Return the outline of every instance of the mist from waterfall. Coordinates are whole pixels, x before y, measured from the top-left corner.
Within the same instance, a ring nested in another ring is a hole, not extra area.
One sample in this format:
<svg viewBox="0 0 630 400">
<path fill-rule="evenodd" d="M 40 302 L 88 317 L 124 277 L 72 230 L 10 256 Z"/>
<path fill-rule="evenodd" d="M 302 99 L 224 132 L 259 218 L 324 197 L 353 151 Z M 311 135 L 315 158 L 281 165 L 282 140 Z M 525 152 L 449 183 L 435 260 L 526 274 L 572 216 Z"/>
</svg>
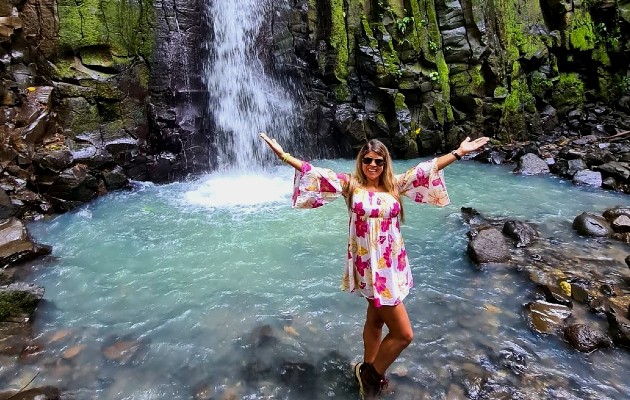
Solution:
<svg viewBox="0 0 630 400">
<path fill-rule="evenodd" d="M 218 1 L 207 0 L 207 13 L 212 33 L 205 44 L 209 55 L 204 65 L 204 79 L 210 94 L 209 115 L 213 115 L 216 128 L 214 141 L 219 169 L 252 170 L 260 167 L 273 156 L 262 144 L 258 136 L 259 132 L 266 132 L 283 144 L 291 137 L 290 132 L 294 124 L 294 105 L 291 97 L 280 84 L 271 77 L 266 75 L 259 54 L 261 44 L 257 39 L 264 23 L 270 23 L 266 18 L 272 10 L 264 0 Z"/>
</svg>

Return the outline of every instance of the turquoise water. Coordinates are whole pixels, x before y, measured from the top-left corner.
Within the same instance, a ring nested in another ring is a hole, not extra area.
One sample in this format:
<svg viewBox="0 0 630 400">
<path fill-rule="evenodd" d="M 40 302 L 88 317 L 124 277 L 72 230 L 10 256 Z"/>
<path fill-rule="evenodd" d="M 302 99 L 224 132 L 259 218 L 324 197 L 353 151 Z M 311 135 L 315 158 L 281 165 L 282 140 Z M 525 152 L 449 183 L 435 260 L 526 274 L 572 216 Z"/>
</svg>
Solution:
<svg viewBox="0 0 630 400">
<path fill-rule="evenodd" d="M 37 363 L 15 365 L 12 372 L 3 371 L 8 388 L 18 389 L 39 371 L 33 385 L 56 385 L 78 398 L 121 399 L 335 398 L 356 399 L 356 388 L 349 374 L 350 364 L 361 359 L 361 333 L 366 301 L 339 290 L 346 243 L 347 212 L 342 200 L 315 210 L 291 209 L 292 169 L 285 166 L 251 174 L 225 173 L 205 176 L 195 181 L 162 185 L 136 183 L 134 190 L 110 194 L 75 211 L 28 226 L 36 241 L 54 246 L 53 257 L 38 264 L 30 280 L 46 288 L 45 303 L 36 314 L 35 335 L 47 350 Z M 405 202 L 406 222 L 403 229 L 416 286 L 406 301 L 416 338 L 391 369 L 391 390 L 386 398 L 399 399 L 476 397 L 489 388 L 526 394 L 526 398 L 620 399 L 629 397 L 630 352 L 618 348 L 581 355 L 558 337 L 532 333 L 523 317 L 522 305 L 534 299 L 533 286 L 524 275 L 512 270 L 477 271 L 466 255 L 467 233 L 459 208 L 472 207 L 489 216 L 518 218 L 538 223 L 543 234 L 565 240 L 581 240 L 570 231 L 573 218 L 583 211 L 603 211 L 606 207 L 628 203 L 628 196 L 577 187 L 552 177 L 524 177 L 511 174 L 509 168 L 462 161 L 447 168 L 446 179 L 452 204 L 442 209 Z M 120 341 L 134 343 L 134 350 L 114 360 L 106 356 L 108 346 Z M 326 160 L 316 163 L 340 171 L 352 170 L 351 160 Z M 624 249 L 614 252 L 613 263 L 623 265 Z M 399 173 L 419 160 L 396 163 Z"/>
</svg>

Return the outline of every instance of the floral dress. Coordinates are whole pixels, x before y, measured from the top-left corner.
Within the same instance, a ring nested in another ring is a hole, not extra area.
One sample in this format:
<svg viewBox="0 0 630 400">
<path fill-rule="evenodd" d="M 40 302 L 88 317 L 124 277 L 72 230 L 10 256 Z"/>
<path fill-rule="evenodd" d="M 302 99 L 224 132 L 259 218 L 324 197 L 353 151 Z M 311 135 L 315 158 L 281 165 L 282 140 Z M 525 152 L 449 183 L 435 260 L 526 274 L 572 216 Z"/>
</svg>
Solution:
<svg viewBox="0 0 630 400">
<path fill-rule="evenodd" d="M 406 297 L 413 284 L 413 280 L 401 232 L 399 218 L 400 204 L 390 193 L 370 191 L 362 188 L 356 188 L 352 197 L 352 204 L 349 210 L 350 217 L 347 256 L 341 286 L 343 290 L 357 293 L 369 299 L 373 299 L 376 307 L 397 305 Z M 293 208 L 317 208 L 341 197 L 350 180 L 350 174 L 338 174 L 329 169 L 315 167 L 304 161 L 301 171 L 296 171 L 294 182 Z M 419 164 L 402 174 L 394 176 L 400 194 L 410 198 L 416 202 L 444 206 L 450 202 L 444 182 L 443 172 L 437 169 L 437 160 L 433 159 Z"/>
</svg>

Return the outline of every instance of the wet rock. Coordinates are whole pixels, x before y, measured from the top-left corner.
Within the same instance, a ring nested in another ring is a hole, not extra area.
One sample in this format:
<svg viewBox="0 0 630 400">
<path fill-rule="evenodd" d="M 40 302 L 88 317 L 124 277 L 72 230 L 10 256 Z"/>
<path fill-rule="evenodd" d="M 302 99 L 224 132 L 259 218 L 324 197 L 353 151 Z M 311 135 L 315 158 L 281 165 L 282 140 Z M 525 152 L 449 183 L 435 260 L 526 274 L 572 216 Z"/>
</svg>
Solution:
<svg viewBox="0 0 630 400">
<path fill-rule="evenodd" d="M 28 322 L 28 320 L 35 310 L 44 293 L 44 288 L 33 284 L 29 284 L 22 282 L 18 282 L 3 286 L 0 286 L 0 321 L 11 320 L 19 316 L 21 322 Z"/>
<path fill-rule="evenodd" d="M 620 216 L 624 215 L 630 218 L 630 207 L 618 206 L 616 207 L 610 208 L 604 211 L 602 215 L 608 222 L 612 222 L 613 221 Z"/>
<path fill-rule="evenodd" d="M 630 177 L 630 168 L 628 168 L 628 163 L 622 163 L 614 161 L 610 161 L 610 162 L 592 167 L 594 171 L 598 171 L 607 176 L 609 176 L 621 181 L 627 181 Z"/>
<path fill-rule="evenodd" d="M 32 337 L 32 333 L 31 324 L 8 322 L 0 322 L 0 342 L 0 355 L 16 357 L 20 354 L 25 347 L 31 343 Z"/>
<path fill-rule="evenodd" d="M 502 151 L 492 148 L 494 149 L 487 149 L 474 156 L 474 160 L 491 164 L 497 165 L 501 165 L 506 163 L 507 159 L 507 155 Z"/>
<path fill-rule="evenodd" d="M 76 358 L 87 346 L 84 344 L 79 344 L 70 347 L 65 350 L 62 354 L 62 358 L 66 360 L 70 360 Z"/>
<path fill-rule="evenodd" d="M 540 289 L 544 295 L 546 301 L 551 303 L 563 305 L 570 308 L 573 308 L 573 304 L 570 296 L 566 296 L 568 295 L 558 286 L 552 285 L 539 285 Z"/>
<path fill-rule="evenodd" d="M 578 185 L 582 185 L 596 187 L 602 187 L 602 177 L 601 173 L 589 170 L 580 170 L 582 171 L 577 171 L 573 177 L 573 183 Z"/>
<path fill-rule="evenodd" d="M 628 255 L 627 257 L 626 255 L 625 261 L 628 267 L 630 268 L 630 255 Z"/>
<path fill-rule="evenodd" d="M 622 215 L 618 217 L 613 221 L 612 220 L 611 226 L 614 231 L 620 233 L 625 233 L 630 232 L 630 217 L 629 217 L 625 215 Z"/>
<path fill-rule="evenodd" d="M 320 389 L 317 390 L 321 393 L 335 393 L 340 395 L 345 393 L 349 396 L 356 393 L 357 388 L 353 385 L 348 385 L 348 382 L 352 382 L 354 376 L 352 369 L 348 367 L 352 361 L 346 356 L 337 351 L 330 351 L 321 358 L 317 364 L 317 367 Z"/>
<path fill-rule="evenodd" d="M 527 369 L 527 352 L 522 348 L 513 344 L 511 347 L 502 349 L 499 353 L 499 364 L 504 368 L 506 368 L 518 375 L 524 373 Z"/>
<path fill-rule="evenodd" d="M 517 166 L 514 172 L 524 175 L 532 175 L 545 174 L 550 172 L 549 167 L 546 162 L 536 155 L 532 153 L 527 153 L 520 158 L 517 163 Z"/>
<path fill-rule="evenodd" d="M 602 188 L 612 190 L 616 190 L 618 189 L 618 185 L 615 179 L 611 177 L 607 177 L 602 180 Z"/>
<path fill-rule="evenodd" d="M 510 253 L 505 238 L 501 232 L 494 228 L 487 227 L 472 231 L 468 234 L 471 238 L 468 245 L 468 253 L 472 260 L 479 264 L 490 263 L 501 263 L 510 260 Z"/>
<path fill-rule="evenodd" d="M 561 330 L 565 320 L 570 317 L 572 312 L 570 308 L 566 306 L 539 300 L 526 304 L 526 315 L 530 326 L 534 331 L 545 334 L 550 334 Z"/>
<path fill-rule="evenodd" d="M 570 160 L 561 160 L 557 162 L 551 167 L 551 171 L 558 175 L 568 179 L 572 179 L 577 172 L 587 169 L 587 165 L 585 163 L 582 159 L 572 159 Z"/>
<path fill-rule="evenodd" d="M 571 345 L 573 347 L 579 351 L 588 353 L 601 348 L 610 348 L 613 344 L 611 339 L 601 332 L 600 332 L 585 324 L 575 324 L 564 328 L 564 336 Z"/>
<path fill-rule="evenodd" d="M 73 161 L 72 152 L 68 150 L 59 150 L 46 153 L 39 153 L 34 156 L 33 160 L 33 164 L 41 170 L 47 172 L 59 173 L 69 167 Z"/>
<path fill-rule="evenodd" d="M 538 231 L 530 225 L 524 222 L 513 220 L 509 220 L 504 223 L 503 228 L 503 233 L 514 240 L 516 247 L 524 247 L 529 245 L 539 238 Z"/>
<path fill-rule="evenodd" d="M 110 170 L 105 170 L 102 172 L 106 187 L 110 191 L 123 188 L 128 185 L 129 181 L 122 168 L 117 166 Z"/>
<path fill-rule="evenodd" d="M 316 386 L 316 382 L 313 378 L 316 374 L 315 366 L 305 362 L 285 362 L 280 368 L 280 376 L 283 383 L 299 391 L 305 391 L 302 393 L 312 393 Z"/>
<path fill-rule="evenodd" d="M 609 326 L 608 332 L 614 343 L 618 345 L 626 347 L 630 347 L 630 320 L 622 315 L 622 311 L 611 307 L 609 311 L 606 314 Z"/>
<path fill-rule="evenodd" d="M 51 250 L 49 246 L 35 244 L 30 238 L 22 222 L 13 217 L 5 220 L 0 220 L 0 265 L 5 267 L 18 262 L 30 260 L 43 255 L 50 254 Z"/>
<path fill-rule="evenodd" d="M 621 242 L 630 244 L 630 232 L 626 232 L 624 233 L 614 233 L 612 236 L 612 238 Z"/>
<path fill-rule="evenodd" d="M 462 207 L 461 210 L 464 221 L 469 225 L 474 227 L 488 224 L 489 220 L 480 214 L 476 209 L 468 207 Z"/>
<path fill-rule="evenodd" d="M 0 400 L 9 400 L 7 399 L 16 400 L 59 400 L 61 397 L 61 392 L 58 388 L 50 386 L 45 386 L 47 387 L 35 388 L 26 390 L 18 392 L 14 391 L 4 392 L 0 392 Z"/>
<path fill-rule="evenodd" d="M 586 304 L 590 304 L 594 300 L 596 296 L 593 295 L 590 288 L 588 284 L 580 281 L 576 282 L 571 282 L 571 297 L 575 300 L 580 303 Z"/>
<path fill-rule="evenodd" d="M 45 348 L 41 345 L 34 343 L 32 343 L 25 346 L 21 351 L 19 355 L 19 359 L 21 363 L 29 364 L 35 362 L 40 359 L 44 352 Z"/>
<path fill-rule="evenodd" d="M 4 190 L 0 188 L 0 219 L 6 219 L 11 217 L 15 215 L 16 211 L 14 206 L 11 201 L 11 199 Z"/>
<path fill-rule="evenodd" d="M 140 351 L 144 349 L 144 344 L 137 340 L 126 340 L 117 340 L 113 343 L 102 348 L 102 354 L 107 360 L 116 362 L 123 365 L 130 363 L 133 359 L 137 357 Z"/>
<path fill-rule="evenodd" d="M 573 229 L 577 231 L 581 235 L 597 237 L 608 237 L 612 235 L 613 231 L 607 221 L 602 217 L 593 213 L 583 212 L 574 219 L 573 224 Z"/>
</svg>

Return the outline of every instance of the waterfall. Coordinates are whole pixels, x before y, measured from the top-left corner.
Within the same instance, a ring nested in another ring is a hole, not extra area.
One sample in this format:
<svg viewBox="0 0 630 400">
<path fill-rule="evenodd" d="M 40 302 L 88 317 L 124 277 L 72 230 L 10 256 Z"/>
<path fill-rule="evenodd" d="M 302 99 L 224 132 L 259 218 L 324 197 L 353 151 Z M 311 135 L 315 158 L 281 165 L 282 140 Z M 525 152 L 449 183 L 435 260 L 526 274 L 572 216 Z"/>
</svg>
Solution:
<svg viewBox="0 0 630 400">
<path fill-rule="evenodd" d="M 258 136 L 259 132 L 267 132 L 269 136 L 276 138 L 285 148 L 289 139 L 295 113 L 292 98 L 277 81 L 265 74 L 263 64 L 258 55 L 260 49 L 259 34 L 264 23 L 272 23 L 269 19 L 265 19 L 272 7 L 263 0 L 242 0 L 238 1 L 206 0 L 208 17 L 213 34 L 205 43 L 209 55 L 204 65 L 204 79 L 210 94 L 209 112 L 214 118 L 216 129 L 214 141 L 220 169 L 252 170 L 258 168 L 267 163 L 273 156 Z"/>
</svg>

